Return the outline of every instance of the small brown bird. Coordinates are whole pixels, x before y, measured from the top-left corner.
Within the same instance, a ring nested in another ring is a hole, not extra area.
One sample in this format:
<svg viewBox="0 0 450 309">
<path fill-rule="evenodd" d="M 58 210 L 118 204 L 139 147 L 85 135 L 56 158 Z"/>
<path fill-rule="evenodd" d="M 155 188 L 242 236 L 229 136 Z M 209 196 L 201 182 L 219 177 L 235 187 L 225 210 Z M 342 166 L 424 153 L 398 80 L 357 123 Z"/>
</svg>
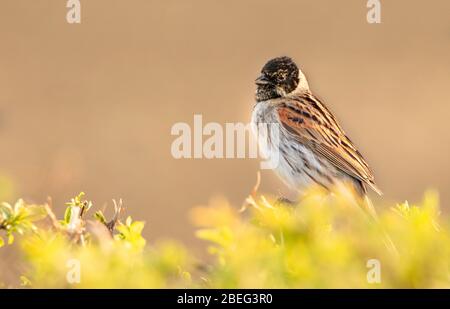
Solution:
<svg viewBox="0 0 450 309">
<path fill-rule="evenodd" d="M 268 61 L 262 69 L 261 74 L 256 80 L 256 104 L 253 109 L 252 118 L 253 127 L 257 129 L 258 139 L 263 139 L 268 156 L 277 160 L 275 169 L 284 181 L 291 187 L 301 191 L 305 187 L 311 184 L 317 184 L 329 190 L 339 182 L 351 183 L 360 197 L 366 198 L 368 186 L 381 196 L 381 192 L 376 186 L 373 174 L 365 160 L 339 124 L 334 116 L 326 106 L 310 91 L 307 80 L 304 75 L 290 57 L 279 57 Z M 274 132 L 273 125 L 268 124 L 276 124 L 279 132 Z"/>
</svg>

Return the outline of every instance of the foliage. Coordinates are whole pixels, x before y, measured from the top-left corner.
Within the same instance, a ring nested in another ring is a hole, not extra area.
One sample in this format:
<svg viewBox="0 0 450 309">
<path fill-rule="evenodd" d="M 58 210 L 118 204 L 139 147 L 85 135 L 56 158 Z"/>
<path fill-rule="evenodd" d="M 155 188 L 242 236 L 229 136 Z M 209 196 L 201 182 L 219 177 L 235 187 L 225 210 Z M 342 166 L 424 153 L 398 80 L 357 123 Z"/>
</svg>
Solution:
<svg viewBox="0 0 450 309">
<path fill-rule="evenodd" d="M 366 287 L 371 288 L 450 287 L 449 267 L 450 255 L 450 222 L 439 215 L 438 198 L 436 192 L 428 191 L 419 205 L 400 204 L 388 209 L 380 204 L 378 221 L 368 217 L 348 191 L 341 189 L 330 195 L 317 188 L 313 188 L 299 199 L 298 205 L 284 204 L 258 196 L 253 192 L 242 209 L 230 206 L 226 200 L 216 199 L 207 206 L 192 209 L 192 220 L 198 228 L 197 236 L 208 242 L 208 253 L 213 256 L 212 261 L 199 263 L 182 245 L 169 241 L 148 245 L 142 235 L 145 222 L 133 221 L 130 216 L 122 223 L 119 218 L 122 211 L 122 202 L 114 203 L 116 213 L 109 222 L 101 211 L 94 213 L 92 220 L 86 217 L 93 205 L 80 194 L 69 203 L 63 220 L 57 220 L 49 205 L 29 205 L 20 200 L 13 206 L 4 203 L 0 207 L 0 234 L 11 243 L 16 235 L 24 263 L 23 273 L 18 275 L 23 287 L 96 288 L 131 288 L 199 287 L 218 288 L 295 288 Z M 380 265 L 380 277 L 372 277 L 374 266 Z"/>
<path fill-rule="evenodd" d="M 0 229 L 6 230 L 6 236 L 8 240 L 8 244 L 12 244 L 14 240 L 14 233 L 22 235 L 28 231 L 35 231 L 36 229 L 34 222 L 42 219 L 45 215 L 43 207 L 36 205 L 25 205 L 23 200 L 19 199 L 13 206 L 7 203 L 2 203 L 0 206 Z M 5 244 L 5 240 L 0 235 L 0 248 Z"/>
<path fill-rule="evenodd" d="M 141 235 L 145 222 L 134 221 L 129 216 L 124 223 L 117 219 L 123 207 L 116 205 L 116 213 L 109 223 L 101 212 L 94 213 L 95 220 L 84 219 L 92 205 L 91 201 L 84 200 L 83 192 L 68 203 L 63 220 L 57 220 L 48 204 L 40 206 L 26 205 L 20 199 L 14 208 L 7 204 L 3 204 L 0 209 L 0 227 L 5 227 L 7 236 L 11 237 L 16 233 L 25 235 L 20 242 L 21 253 L 26 263 L 23 275 L 19 277 L 23 287 L 50 288 L 150 288 L 181 287 L 189 284 L 190 277 L 184 269 L 189 264 L 189 258 L 184 248 L 175 242 L 162 242 L 144 250 L 145 240 Z M 35 224 L 36 208 L 46 213 L 38 219 L 46 218 L 48 222 L 43 222 L 38 228 Z"/>
<path fill-rule="evenodd" d="M 353 198 L 341 190 L 331 196 L 314 188 L 303 197 L 297 206 L 268 203 L 264 198 L 257 202 L 252 197 L 250 218 L 244 217 L 224 202 L 215 202 L 212 207 L 196 209 L 193 214 L 197 224 L 204 227 L 196 234 L 201 238 L 212 242 L 209 252 L 217 257 L 217 263 L 208 276 L 209 287 L 276 288 L 348 288 L 352 287 L 365 288 L 380 287 L 387 288 L 450 287 L 449 267 L 450 259 L 450 229 L 447 223 L 438 224 L 438 202 L 437 193 L 427 192 L 421 206 L 411 206 L 406 202 L 381 213 L 377 222 L 367 216 L 356 204 Z M 375 259 L 379 263 L 381 274 L 379 283 L 371 277 L 372 263 Z"/>
</svg>

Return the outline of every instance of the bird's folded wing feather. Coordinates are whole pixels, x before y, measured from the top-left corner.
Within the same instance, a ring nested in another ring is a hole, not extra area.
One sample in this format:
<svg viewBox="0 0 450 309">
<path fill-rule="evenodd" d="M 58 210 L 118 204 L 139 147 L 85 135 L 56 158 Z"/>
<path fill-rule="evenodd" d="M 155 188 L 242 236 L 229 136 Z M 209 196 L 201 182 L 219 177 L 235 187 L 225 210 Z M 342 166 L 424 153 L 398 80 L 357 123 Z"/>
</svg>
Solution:
<svg viewBox="0 0 450 309">
<path fill-rule="evenodd" d="M 285 98 L 277 104 L 277 112 L 282 126 L 302 144 L 310 148 L 314 152 L 327 160 L 338 169 L 352 177 L 362 181 L 371 187 L 377 194 L 382 194 L 380 190 L 376 187 L 373 174 L 361 154 L 346 135 L 329 110 L 316 98 L 310 94 L 305 94 L 289 99 Z"/>
</svg>

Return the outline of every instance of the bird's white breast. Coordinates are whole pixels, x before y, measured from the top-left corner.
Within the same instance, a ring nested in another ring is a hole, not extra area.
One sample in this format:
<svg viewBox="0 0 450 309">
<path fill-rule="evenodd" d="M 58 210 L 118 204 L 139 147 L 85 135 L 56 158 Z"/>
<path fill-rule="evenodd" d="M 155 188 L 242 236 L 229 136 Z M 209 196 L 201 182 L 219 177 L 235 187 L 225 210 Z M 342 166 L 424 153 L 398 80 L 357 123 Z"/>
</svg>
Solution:
<svg viewBox="0 0 450 309">
<path fill-rule="evenodd" d="M 314 181 L 305 173 L 305 169 L 308 169 L 308 173 L 314 177 L 317 172 L 322 170 L 323 166 L 318 160 L 317 156 L 306 146 L 298 142 L 298 140 L 281 125 L 276 108 L 276 102 L 269 100 L 268 101 L 258 102 L 254 107 L 252 114 L 252 127 L 255 134 L 258 139 L 260 149 L 264 156 L 271 161 L 271 165 L 283 181 L 292 188 L 298 190 L 312 183 Z M 273 131 L 278 129 L 278 133 Z"/>
</svg>

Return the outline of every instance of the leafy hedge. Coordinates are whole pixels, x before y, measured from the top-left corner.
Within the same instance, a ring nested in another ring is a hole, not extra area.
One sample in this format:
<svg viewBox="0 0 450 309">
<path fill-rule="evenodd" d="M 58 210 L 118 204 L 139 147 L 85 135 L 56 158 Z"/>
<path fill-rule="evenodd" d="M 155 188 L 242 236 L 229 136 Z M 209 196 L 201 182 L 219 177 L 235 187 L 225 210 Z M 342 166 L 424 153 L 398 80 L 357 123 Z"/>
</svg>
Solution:
<svg viewBox="0 0 450 309">
<path fill-rule="evenodd" d="M 208 251 L 214 258 L 206 262 L 194 257 L 182 244 L 169 241 L 147 244 L 141 234 L 145 222 L 133 220 L 129 217 L 121 221 L 122 201 L 115 203 L 115 214 L 109 222 L 100 210 L 91 215 L 93 205 L 80 194 L 69 202 L 63 219 L 57 220 L 50 204 L 30 205 L 21 200 L 14 205 L 3 203 L 0 208 L 0 250 L 8 250 L 8 245 L 17 242 L 23 271 L 20 276 L 23 287 L 82 288 L 163 288 L 167 287 L 246 288 L 296 288 L 367 287 L 371 288 L 450 287 L 449 265 L 450 257 L 450 229 L 448 219 L 439 216 L 438 198 L 436 192 L 427 192 L 419 205 L 400 204 L 379 213 L 379 219 L 376 223 L 362 212 L 351 195 L 346 190 L 337 190 L 331 195 L 313 187 L 296 205 L 288 205 L 269 200 L 253 192 L 242 209 L 232 206 L 225 200 L 215 199 L 207 206 L 192 209 L 192 221 L 198 227 L 197 236 L 208 243 Z"/>
</svg>

